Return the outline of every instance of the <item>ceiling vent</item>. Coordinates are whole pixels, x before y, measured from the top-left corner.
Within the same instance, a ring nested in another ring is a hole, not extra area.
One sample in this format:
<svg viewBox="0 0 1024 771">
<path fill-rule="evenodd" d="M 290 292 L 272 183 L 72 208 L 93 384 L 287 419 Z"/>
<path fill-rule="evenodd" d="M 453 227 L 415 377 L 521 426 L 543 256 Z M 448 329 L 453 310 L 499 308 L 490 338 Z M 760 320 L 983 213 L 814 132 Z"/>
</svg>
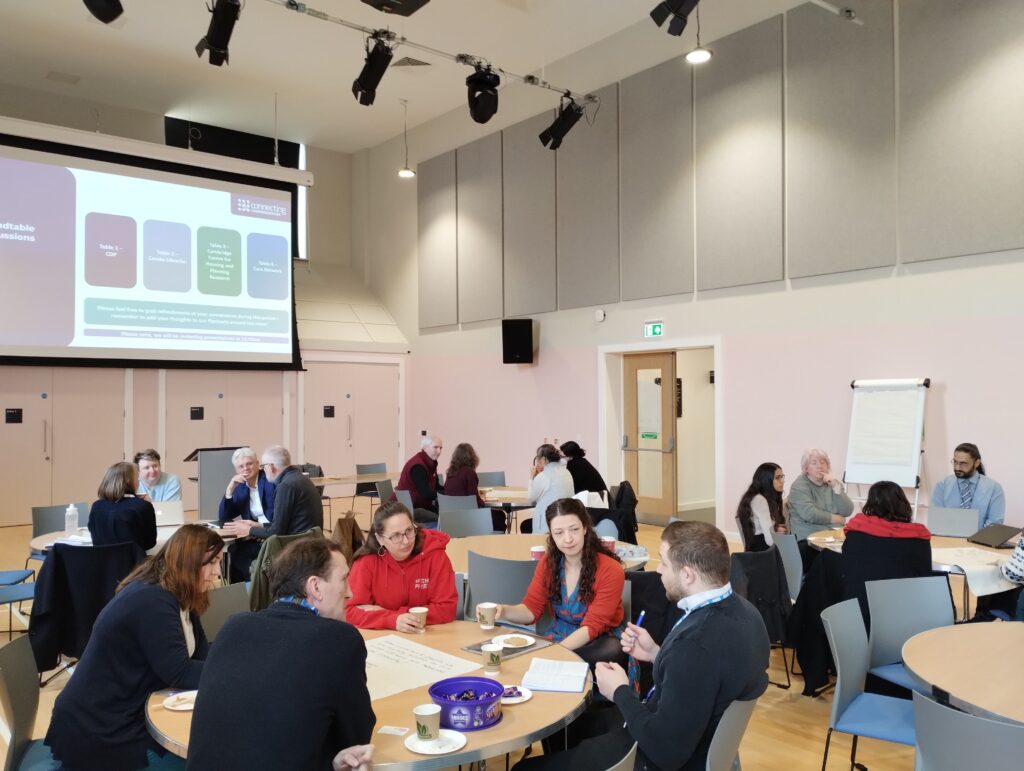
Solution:
<svg viewBox="0 0 1024 771">
<path fill-rule="evenodd" d="M 406 56 L 397 61 L 391 65 L 392 69 L 400 67 L 412 68 L 419 67 L 427 67 L 431 66 L 430 63 L 410 57 Z"/>
</svg>

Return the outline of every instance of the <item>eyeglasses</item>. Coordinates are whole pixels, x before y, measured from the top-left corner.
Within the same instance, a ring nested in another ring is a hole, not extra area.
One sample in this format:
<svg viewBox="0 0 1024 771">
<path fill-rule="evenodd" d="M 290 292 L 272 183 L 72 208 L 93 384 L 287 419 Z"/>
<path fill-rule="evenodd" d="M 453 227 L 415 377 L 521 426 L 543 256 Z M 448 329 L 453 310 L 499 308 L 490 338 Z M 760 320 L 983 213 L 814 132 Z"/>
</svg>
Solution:
<svg viewBox="0 0 1024 771">
<path fill-rule="evenodd" d="M 406 540 L 410 540 L 414 539 L 417 531 L 417 527 L 410 527 L 405 530 L 388 536 L 380 536 L 383 538 L 393 544 L 398 544 Z"/>
<path fill-rule="evenodd" d="M 958 461 L 955 459 L 950 460 L 952 467 L 959 468 L 970 468 L 974 466 L 974 461 Z"/>
<path fill-rule="evenodd" d="M 259 466 L 260 469 L 264 469 L 274 464 L 270 463 L 261 463 Z"/>
</svg>

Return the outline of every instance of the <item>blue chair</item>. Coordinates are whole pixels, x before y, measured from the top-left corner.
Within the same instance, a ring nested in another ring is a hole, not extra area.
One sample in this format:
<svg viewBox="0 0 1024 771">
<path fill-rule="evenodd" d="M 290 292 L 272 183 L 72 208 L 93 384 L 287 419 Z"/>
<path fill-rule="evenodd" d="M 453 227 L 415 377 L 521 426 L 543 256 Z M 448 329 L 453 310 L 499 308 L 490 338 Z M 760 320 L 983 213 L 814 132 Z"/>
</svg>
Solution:
<svg viewBox="0 0 1024 771">
<path fill-rule="evenodd" d="M 60 768 L 53 758 L 48 747 L 40 740 L 31 740 L 38 710 L 39 690 L 38 676 L 29 638 L 24 636 L 0 648 L 0 704 L 7 719 L 10 735 L 3 771 L 41 771 Z"/>
<path fill-rule="evenodd" d="M 836 731 L 852 735 L 851 768 L 856 765 L 857 739 L 861 736 L 907 745 L 915 745 L 913 709 L 910 701 L 876 694 L 865 693 L 864 688 L 869 659 L 869 650 L 866 630 L 858 601 L 851 599 L 828 607 L 820 614 L 836 666 L 837 678 L 822 766 L 823 771 L 826 767 L 831 735 Z"/>
</svg>

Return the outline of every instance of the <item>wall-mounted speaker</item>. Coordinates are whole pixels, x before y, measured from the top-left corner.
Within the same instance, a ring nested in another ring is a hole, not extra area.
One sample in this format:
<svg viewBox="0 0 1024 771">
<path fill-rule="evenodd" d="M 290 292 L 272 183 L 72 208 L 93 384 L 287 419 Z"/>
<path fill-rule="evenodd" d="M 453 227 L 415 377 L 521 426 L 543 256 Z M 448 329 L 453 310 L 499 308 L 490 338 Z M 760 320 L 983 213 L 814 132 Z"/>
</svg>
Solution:
<svg viewBox="0 0 1024 771">
<path fill-rule="evenodd" d="M 533 319 L 502 319 L 503 364 L 531 364 L 534 360 L 533 333 Z"/>
</svg>

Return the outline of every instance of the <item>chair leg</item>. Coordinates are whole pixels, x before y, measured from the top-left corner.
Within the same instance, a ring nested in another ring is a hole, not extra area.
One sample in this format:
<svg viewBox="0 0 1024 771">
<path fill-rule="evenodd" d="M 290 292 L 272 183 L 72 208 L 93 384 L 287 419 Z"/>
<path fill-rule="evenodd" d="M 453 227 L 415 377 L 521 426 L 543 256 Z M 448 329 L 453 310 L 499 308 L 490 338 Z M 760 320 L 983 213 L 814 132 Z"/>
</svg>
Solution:
<svg viewBox="0 0 1024 771">
<path fill-rule="evenodd" d="M 786 675 L 786 684 L 769 680 L 770 684 L 782 689 L 787 689 L 791 688 L 791 682 L 788 665 L 785 652 L 785 646 L 780 643 L 771 645 L 773 649 L 777 647 L 781 649 L 784 664 L 784 668 Z"/>
<path fill-rule="evenodd" d="M 826 771 L 828 753 L 829 751 L 830 741 L 833 730 L 830 726 L 827 733 L 826 740 L 822 766 L 822 771 Z"/>
<path fill-rule="evenodd" d="M 855 733 L 852 739 L 851 753 L 850 760 L 851 765 L 850 767 L 851 771 L 854 771 L 858 766 L 855 761 L 857 747 L 858 737 Z"/>
</svg>

